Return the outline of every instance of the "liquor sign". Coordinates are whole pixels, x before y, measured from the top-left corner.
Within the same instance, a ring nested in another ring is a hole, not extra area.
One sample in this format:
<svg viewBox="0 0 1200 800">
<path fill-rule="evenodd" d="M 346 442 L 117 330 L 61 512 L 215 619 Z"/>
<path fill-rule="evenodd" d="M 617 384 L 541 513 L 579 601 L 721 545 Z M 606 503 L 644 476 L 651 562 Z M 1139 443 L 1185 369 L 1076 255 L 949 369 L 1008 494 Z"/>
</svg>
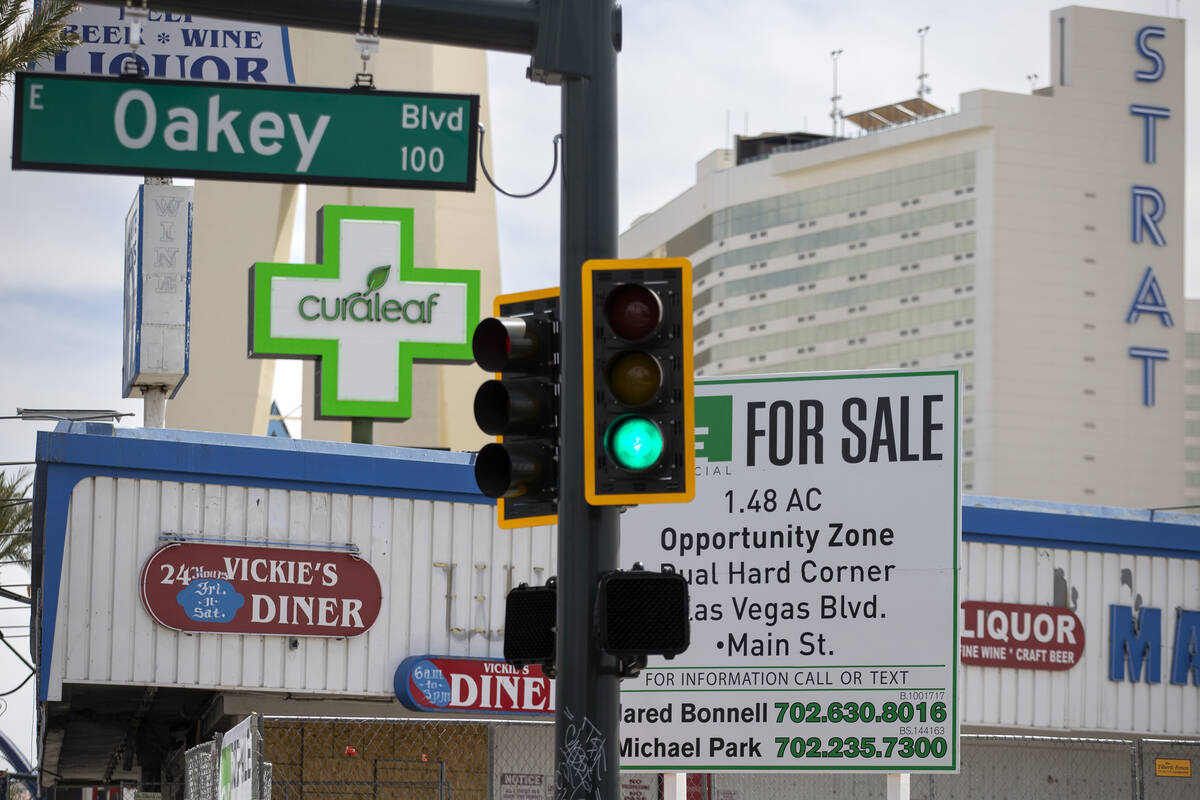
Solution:
<svg viewBox="0 0 1200 800">
<path fill-rule="evenodd" d="M 1069 670 L 1079 662 L 1085 647 L 1084 625 L 1075 613 L 1064 607 L 968 601 L 962 603 L 960 656 L 963 665 L 1059 671 Z"/>
<path fill-rule="evenodd" d="M 444 656 L 422 655 L 406 658 L 395 672 L 394 685 L 396 696 L 405 707 L 415 711 L 484 713 L 489 714 L 547 714 L 553 712 L 553 682 L 542 673 L 540 666 L 515 667 L 500 659 L 480 659 Z"/>
<path fill-rule="evenodd" d="M 12 168 L 280 182 L 474 191 L 479 95 L 382 92 L 193 81 L 145 80 L 38 73 L 17 73 Z"/>
<path fill-rule="evenodd" d="M 655 569 L 670 565 L 690 583 L 691 647 L 670 661 L 654 657 L 636 679 L 622 681 L 621 769 L 635 771 L 957 771 L 959 764 L 958 652 L 959 454 L 959 377 L 956 371 L 696 379 L 696 495 L 689 504 L 642 506 L 626 511 L 621 524 L 621 558 Z"/>
<path fill-rule="evenodd" d="M 165 627 L 187 632 L 301 636 L 352 637 L 363 633 L 373 625 L 382 607 L 382 590 L 378 576 L 369 563 L 349 553 L 322 550 L 182 543 L 163 546 L 149 557 L 141 573 L 141 594 L 144 607 L 154 620 Z"/>
<path fill-rule="evenodd" d="M 419 268 L 414 266 L 414 209 L 341 206 L 323 206 L 318 215 L 318 264 L 255 263 L 250 271 L 250 316 L 248 352 L 251 357 L 316 359 L 315 417 L 325 419 L 408 419 L 412 413 L 412 366 L 415 361 L 442 363 L 469 363 L 474 359 L 469 338 L 479 319 L 479 270 Z"/>
<path fill-rule="evenodd" d="M 64 49 L 39 64 L 38 68 L 60 73 L 104 75 L 122 75 L 127 60 L 139 63 L 145 75 L 155 78 L 255 82 L 289 84 L 294 82 L 292 59 L 287 28 L 242 21 L 226 20 L 153 10 L 142 20 L 136 53 L 132 48 L 130 21 L 123 7 L 82 4 L 65 20 L 63 35 L 79 35 L 79 46 Z"/>
<path fill-rule="evenodd" d="M 125 241 L 125 288 L 123 370 L 123 398 L 139 395 L 143 387 L 162 386 L 175 396 L 189 373 L 192 212 L 192 188 L 188 186 L 147 184 L 139 186 L 126 220 Z"/>
</svg>

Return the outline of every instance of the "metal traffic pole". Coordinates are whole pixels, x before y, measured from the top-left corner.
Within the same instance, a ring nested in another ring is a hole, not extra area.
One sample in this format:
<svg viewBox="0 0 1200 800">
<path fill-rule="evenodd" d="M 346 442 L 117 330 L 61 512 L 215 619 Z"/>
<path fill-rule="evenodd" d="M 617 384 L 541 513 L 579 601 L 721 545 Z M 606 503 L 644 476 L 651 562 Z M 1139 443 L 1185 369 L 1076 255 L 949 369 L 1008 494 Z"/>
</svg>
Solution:
<svg viewBox="0 0 1200 800">
<path fill-rule="evenodd" d="M 561 407 L 559 457 L 556 727 L 556 786 L 559 798 L 613 800 L 619 796 L 619 680 L 616 659 L 599 650 L 593 618 L 599 575 L 619 567 L 619 509 L 589 505 L 584 498 L 583 404 L 583 338 L 591 333 L 582 329 L 582 264 L 587 259 L 617 257 L 617 87 L 616 58 L 619 47 L 619 12 L 612 0 L 593 0 L 568 4 L 578 29 L 590 32 L 590 75 L 562 78 L 563 169 L 561 203 Z"/>
</svg>

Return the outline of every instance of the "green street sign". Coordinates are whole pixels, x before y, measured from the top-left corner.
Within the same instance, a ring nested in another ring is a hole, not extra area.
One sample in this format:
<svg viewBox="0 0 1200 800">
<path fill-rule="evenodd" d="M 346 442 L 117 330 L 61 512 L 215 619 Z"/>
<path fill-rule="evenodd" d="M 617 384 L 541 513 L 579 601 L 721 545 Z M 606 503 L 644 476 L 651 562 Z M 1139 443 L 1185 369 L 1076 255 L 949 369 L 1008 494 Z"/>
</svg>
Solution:
<svg viewBox="0 0 1200 800">
<path fill-rule="evenodd" d="M 402 420 L 412 416 L 412 366 L 415 361 L 442 363 L 472 363 L 470 336 L 479 321 L 479 271 L 413 267 L 414 210 L 410 208 L 324 206 L 318 213 L 318 264 L 255 263 L 250 270 L 249 357 L 316 359 L 316 418 Z"/>
<path fill-rule="evenodd" d="M 265 181 L 474 191 L 479 96 L 328 89 L 272 85 L 217 83 L 35 73 L 17 73 L 12 168 Z"/>
</svg>

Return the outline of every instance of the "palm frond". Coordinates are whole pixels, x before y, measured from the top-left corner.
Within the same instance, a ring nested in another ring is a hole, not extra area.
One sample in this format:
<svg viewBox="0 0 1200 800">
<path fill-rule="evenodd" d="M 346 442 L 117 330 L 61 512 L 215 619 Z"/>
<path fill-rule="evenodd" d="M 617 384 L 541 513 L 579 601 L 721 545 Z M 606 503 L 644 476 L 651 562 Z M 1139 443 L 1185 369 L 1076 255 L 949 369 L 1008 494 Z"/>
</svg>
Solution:
<svg viewBox="0 0 1200 800">
<path fill-rule="evenodd" d="M 16 533 L 20 535 L 0 537 L 0 561 L 6 561 L 27 559 L 31 542 L 31 534 L 25 532 L 31 528 L 32 520 L 32 503 L 6 503 L 0 502 L 0 532 Z M 29 473 L 25 471 L 10 473 L 0 471 L 0 501 L 25 498 L 31 482 Z"/>
<path fill-rule="evenodd" d="M 16 25 L 20 18 L 22 9 L 22 4 L 21 0 L 0 0 L 0 41 L 7 40 L 16 27 Z"/>
<path fill-rule="evenodd" d="M 62 37 L 62 29 L 67 18 L 79 6 L 72 0 L 43 0 L 29 16 L 24 25 L 18 29 L 16 25 L 21 15 L 21 0 L 0 0 L 0 84 L 10 81 L 13 73 L 29 64 L 52 56 L 65 48 L 78 43 L 78 36 Z"/>
</svg>

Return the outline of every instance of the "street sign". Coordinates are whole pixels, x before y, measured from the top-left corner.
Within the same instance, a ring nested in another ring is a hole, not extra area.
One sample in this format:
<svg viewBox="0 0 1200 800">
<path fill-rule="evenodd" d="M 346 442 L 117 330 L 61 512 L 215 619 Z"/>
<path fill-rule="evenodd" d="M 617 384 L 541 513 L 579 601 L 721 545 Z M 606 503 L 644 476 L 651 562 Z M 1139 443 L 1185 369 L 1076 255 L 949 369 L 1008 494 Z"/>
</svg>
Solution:
<svg viewBox="0 0 1200 800">
<path fill-rule="evenodd" d="M 282 182 L 474 191 L 479 96 L 347 90 L 167 80 L 148 80 L 19 72 L 16 83 L 13 168 Z"/>
<path fill-rule="evenodd" d="M 622 519 L 621 560 L 657 569 L 668 563 L 691 582 L 691 646 L 671 661 L 653 657 L 638 678 L 622 682 L 621 770 L 635 771 L 956 771 L 959 766 L 957 684 L 959 501 L 959 377 L 955 371 L 697 379 L 695 384 L 696 496 L 690 504 L 638 506 Z"/>
<path fill-rule="evenodd" d="M 250 309 L 248 350 L 250 357 L 316 359 L 315 418 L 403 420 L 412 416 L 412 362 L 469 363 L 473 358 L 469 337 L 479 320 L 479 270 L 414 267 L 414 209 L 324 205 L 318 214 L 318 264 L 256 263 L 250 269 Z"/>
</svg>

